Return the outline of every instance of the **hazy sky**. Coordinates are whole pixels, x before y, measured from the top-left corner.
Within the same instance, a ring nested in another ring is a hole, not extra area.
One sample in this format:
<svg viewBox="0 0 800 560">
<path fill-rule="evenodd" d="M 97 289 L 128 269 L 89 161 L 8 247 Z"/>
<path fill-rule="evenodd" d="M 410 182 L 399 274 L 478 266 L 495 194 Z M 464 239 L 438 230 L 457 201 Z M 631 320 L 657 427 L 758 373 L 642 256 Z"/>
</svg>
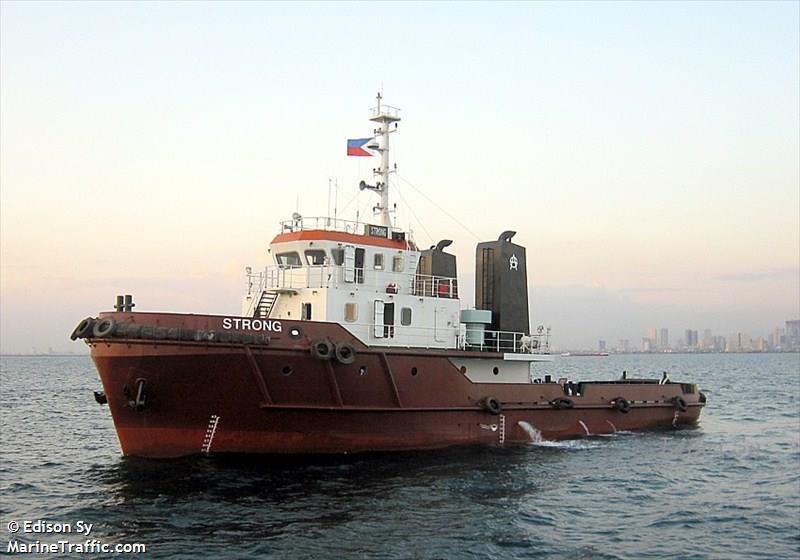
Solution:
<svg viewBox="0 0 800 560">
<path fill-rule="evenodd" d="M 139 310 L 238 313 L 245 265 L 264 266 L 266 245 L 297 206 L 304 215 L 326 214 L 329 178 L 339 179 L 339 206 L 365 215 L 378 198 L 355 187 L 376 162 L 345 156 L 345 139 L 370 135 L 369 110 L 381 86 L 387 103 L 402 108 L 400 131 L 393 139 L 400 177 L 392 199 L 398 203 L 398 225 L 412 227 L 421 246 L 451 237 L 467 301 L 472 304 L 475 243 L 512 228 L 527 251 L 535 323 L 552 325 L 558 347 L 595 346 L 597 338 L 641 340 L 647 326 L 670 327 L 675 342 L 685 328 L 711 328 L 723 336 L 740 329 L 758 336 L 800 314 L 800 11 L 798 2 L 710 3 L 242 3 L 1 3 L 0 15 L 0 351 L 83 350 L 66 338 L 80 318 L 111 308 L 117 293 L 133 293 Z M 469 231 L 432 206 L 415 188 L 460 219 Z"/>
</svg>

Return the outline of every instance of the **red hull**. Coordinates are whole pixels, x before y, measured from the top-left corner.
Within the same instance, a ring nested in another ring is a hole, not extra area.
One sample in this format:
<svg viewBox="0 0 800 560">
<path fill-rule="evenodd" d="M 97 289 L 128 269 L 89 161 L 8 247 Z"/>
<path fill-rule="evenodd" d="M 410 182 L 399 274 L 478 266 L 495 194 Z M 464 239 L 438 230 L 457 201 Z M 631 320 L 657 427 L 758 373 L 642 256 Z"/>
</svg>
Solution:
<svg viewBox="0 0 800 560">
<path fill-rule="evenodd" d="M 172 457 L 202 453 L 339 453 L 440 448 L 452 445 L 526 443 L 536 438 L 559 439 L 621 431 L 694 424 L 698 421 L 705 399 L 692 385 L 673 383 L 584 383 L 580 396 L 567 396 L 560 384 L 473 383 L 450 361 L 450 357 L 500 357 L 496 355 L 468 352 L 365 347 L 338 324 L 282 321 L 282 331 L 270 333 L 269 344 L 165 339 L 117 336 L 89 339 L 124 455 L 155 457 Z M 111 313 L 117 323 L 153 326 L 162 329 L 222 329 L 223 317 L 169 314 Z M 357 357 L 351 365 L 313 357 L 309 350 L 312 341 L 324 339 L 353 345 Z M 502 410 L 489 411 L 484 404 L 489 396 L 499 401 Z M 551 402 L 567 397 L 573 408 L 556 409 Z M 624 413 L 613 405 L 621 397 L 630 403 L 630 410 Z M 302 329 L 295 337 L 288 334 L 294 328 Z"/>
</svg>

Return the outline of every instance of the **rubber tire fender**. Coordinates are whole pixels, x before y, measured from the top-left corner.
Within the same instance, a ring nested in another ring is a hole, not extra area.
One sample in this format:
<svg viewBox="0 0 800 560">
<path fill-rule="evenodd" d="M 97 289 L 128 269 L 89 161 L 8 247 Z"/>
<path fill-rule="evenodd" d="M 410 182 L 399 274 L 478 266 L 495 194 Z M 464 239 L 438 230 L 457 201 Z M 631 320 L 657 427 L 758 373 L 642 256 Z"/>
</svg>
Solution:
<svg viewBox="0 0 800 560">
<path fill-rule="evenodd" d="M 356 352 L 354 348 L 349 344 L 345 342 L 335 343 L 335 357 L 338 362 L 344 365 L 348 365 L 353 363 L 356 359 Z"/>
<path fill-rule="evenodd" d="M 686 412 L 688 409 L 688 404 L 681 396 L 677 396 L 672 399 L 673 406 L 680 412 Z"/>
<path fill-rule="evenodd" d="M 85 338 L 92 335 L 95 319 L 91 317 L 87 317 L 80 322 L 75 328 L 72 333 L 70 337 L 71 340 L 75 340 L 78 338 Z"/>
<path fill-rule="evenodd" d="M 626 414 L 630 411 L 631 407 L 630 402 L 622 397 L 616 397 L 613 402 L 613 407 L 622 413 Z"/>
<path fill-rule="evenodd" d="M 572 409 L 574 406 L 574 402 L 570 399 L 561 397 L 555 399 L 550 402 L 551 406 L 557 409 Z"/>
<path fill-rule="evenodd" d="M 315 358 L 322 360 L 330 360 L 334 354 L 334 348 L 330 341 L 323 339 L 312 341 L 310 348 L 311 355 Z"/>
<path fill-rule="evenodd" d="M 116 328 L 116 324 L 115 320 L 111 317 L 106 317 L 106 318 L 99 320 L 94 324 L 93 329 L 93 334 L 95 338 L 105 338 L 111 336 L 114 332 Z"/>
<path fill-rule="evenodd" d="M 488 412 L 494 415 L 499 415 L 502 411 L 502 406 L 499 400 L 494 397 L 491 396 L 484 398 L 481 404 L 484 409 Z"/>
</svg>

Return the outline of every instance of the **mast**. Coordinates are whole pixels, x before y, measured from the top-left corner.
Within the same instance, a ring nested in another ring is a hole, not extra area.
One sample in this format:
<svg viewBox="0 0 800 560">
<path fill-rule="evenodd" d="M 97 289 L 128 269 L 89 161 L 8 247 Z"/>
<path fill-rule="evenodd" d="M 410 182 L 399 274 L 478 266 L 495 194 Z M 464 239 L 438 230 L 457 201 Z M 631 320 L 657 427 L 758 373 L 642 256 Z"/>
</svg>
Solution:
<svg viewBox="0 0 800 560">
<path fill-rule="evenodd" d="M 395 169 L 390 169 L 390 140 L 390 134 L 397 131 L 397 122 L 401 120 L 398 115 L 399 109 L 386 105 L 381 104 L 382 97 L 380 92 L 376 96 L 377 102 L 376 106 L 372 110 L 372 116 L 370 120 L 379 124 L 378 128 L 374 129 L 374 138 L 378 144 L 371 144 L 367 147 L 378 151 L 381 156 L 381 166 L 372 170 L 377 180 L 375 185 L 368 185 L 362 181 L 359 188 L 372 190 L 379 194 L 381 198 L 380 202 L 373 208 L 375 214 L 380 215 L 382 224 L 391 230 L 392 225 L 391 218 L 391 212 L 389 204 L 389 174 L 395 172 Z M 395 127 L 391 127 L 394 122 Z"/>
</svg>

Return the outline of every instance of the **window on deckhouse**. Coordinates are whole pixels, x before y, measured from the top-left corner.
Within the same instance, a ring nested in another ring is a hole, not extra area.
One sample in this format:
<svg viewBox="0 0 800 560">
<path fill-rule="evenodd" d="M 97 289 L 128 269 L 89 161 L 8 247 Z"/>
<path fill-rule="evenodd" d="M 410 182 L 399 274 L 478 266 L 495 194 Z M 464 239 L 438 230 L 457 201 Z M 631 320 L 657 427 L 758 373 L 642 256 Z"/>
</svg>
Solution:
<svg viewBox="0 0 800 560">
<path fill-rule="evenodd" d="M 324 250 L 316 249 L 310 249 L 305 251 L 306 260 L 309 265 L 324 265 L 326 258 L 326 254 Z"/>
<path fill-rule="evenodd" d="M 300 256 L 298 252 L 285 252 L 281 253 L 278 253 L 274 256 L 279 267 L 284 268 L 298 267 L 302 266 L 302 262 Z"/>
<path fill-rule="evenodd" d="M 364 283 L 364 271 L 365 253 L 365 249 L 361 248 L 355 248 L 355 274 L 357 283 Z"/>
</svg>

